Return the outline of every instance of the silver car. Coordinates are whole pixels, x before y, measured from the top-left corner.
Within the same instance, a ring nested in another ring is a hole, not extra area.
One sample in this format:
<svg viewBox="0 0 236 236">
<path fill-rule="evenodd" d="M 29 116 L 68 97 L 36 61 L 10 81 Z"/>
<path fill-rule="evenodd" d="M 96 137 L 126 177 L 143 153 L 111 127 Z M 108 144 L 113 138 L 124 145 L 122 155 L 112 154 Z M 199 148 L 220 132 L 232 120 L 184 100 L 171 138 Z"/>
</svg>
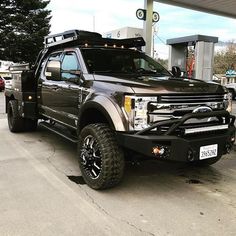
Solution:
<svg viewBox="0 0 236 236">
<path fill-rule="evenodd" d="M 228 89 L 232 96 L 232 99 L 235 99 L 236 97 L 236 83 L 231 83 L 224 86 Z"/>
</svg>

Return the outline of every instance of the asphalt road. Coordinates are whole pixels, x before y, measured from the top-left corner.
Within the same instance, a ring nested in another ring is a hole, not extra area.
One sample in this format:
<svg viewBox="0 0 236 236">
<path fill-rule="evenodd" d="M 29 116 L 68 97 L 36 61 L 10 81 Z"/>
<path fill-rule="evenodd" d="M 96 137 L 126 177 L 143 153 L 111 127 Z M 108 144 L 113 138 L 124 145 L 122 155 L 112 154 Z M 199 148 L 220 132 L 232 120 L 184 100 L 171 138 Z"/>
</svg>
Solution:
<svg viewBox="0 0 236 236">
<path fill-rule="evenodd" d="M 49 131 L 39 128 L 37 132 L 13 134 L 8 131 L 7 120 L 4 114 L 0 115 L 0 236 L 40 236 L 107 235 L 173 235 L 186 236 L 220 235 L 236 235 L 236 150 L 211 167 L 205 168 L 190 168 L 182 164 L 160 162 L 156 161 L 143 162 L 138 165 L 127 165 L 123 182 L 115 188 L 103 191 L 95 191 L 86 186 L 81 179 L 76 157 L 76 146 Z M 3 93 L 0 93 L 0 113 L 4 111 Z M 70 180 L 67 176 L 76 176 L 77 183 Z"/>
</svg>

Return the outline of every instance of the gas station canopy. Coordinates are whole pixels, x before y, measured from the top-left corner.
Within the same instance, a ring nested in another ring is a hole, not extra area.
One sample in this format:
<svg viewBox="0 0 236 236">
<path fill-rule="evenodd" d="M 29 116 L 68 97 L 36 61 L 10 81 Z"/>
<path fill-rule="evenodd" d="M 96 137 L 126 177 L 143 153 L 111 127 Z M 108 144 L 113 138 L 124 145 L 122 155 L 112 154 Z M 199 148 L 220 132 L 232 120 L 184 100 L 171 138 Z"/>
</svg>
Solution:
<svg viewBox="0 0 236 236">
<path fill-rule="evenodd" d="M 144 0 L 144 7 L 147 11 L 146 21 L 144 21 L 144 38 L 146 42 L 146 45 L 145 50 L 147 54 L 151 55 L 152 33 L 153 2 L 158 2 L 162 3 L 190 9 L 222 16 L 233 18 L 236 18 L 236 1 L 234 0 L 196 0 L 192 1 L 186 0 Z"/>
<path fill-rule="evenodd" d="M 157 2 L 158 2 L 177 6 L 200 11 L 208 13 L 210 13 L 227 17 L 236 18 L 236 1 L 234 0 L 196 0 L 192 1 L 186 0 L 153 0 Z"/>
</svg>

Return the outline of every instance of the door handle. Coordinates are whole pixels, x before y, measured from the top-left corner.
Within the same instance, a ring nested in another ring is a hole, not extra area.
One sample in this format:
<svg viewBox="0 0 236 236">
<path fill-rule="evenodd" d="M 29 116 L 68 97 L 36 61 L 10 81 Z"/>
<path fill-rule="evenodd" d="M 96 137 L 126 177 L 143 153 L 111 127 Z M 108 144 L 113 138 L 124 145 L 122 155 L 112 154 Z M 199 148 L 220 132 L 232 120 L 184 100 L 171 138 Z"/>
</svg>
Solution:
<svg viewBox="0 0 236 236">
<path fill-rule="evenodd" d="M 52 87 L 51 85 L 51 89 L 56 90 L 58 90 L 59 87 L 57 85 L 53 85 Z"/>
<path fill-rule="evenodd" d="M 57 90 L 59 88 L 58 85 L 54 84 L 46 83 L 42 83 L 40 87 L 38 84 L 38 87 L 47 88 L 49 90 Z"/>
</svg>

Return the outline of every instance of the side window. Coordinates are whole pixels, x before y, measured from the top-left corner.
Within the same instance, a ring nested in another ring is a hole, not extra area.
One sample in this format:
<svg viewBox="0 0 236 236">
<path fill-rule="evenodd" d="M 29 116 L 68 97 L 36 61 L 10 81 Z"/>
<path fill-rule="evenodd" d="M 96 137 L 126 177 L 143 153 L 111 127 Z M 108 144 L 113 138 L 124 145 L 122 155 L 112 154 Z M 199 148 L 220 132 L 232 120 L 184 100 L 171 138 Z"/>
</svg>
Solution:
<svg viewBox="0 0 236 236">
<path fill-rule="evenodd" d="M 76 71 L 80 70 L 80 68 L 76 54 L 73 52 L 67 52 L 64 57 L 62 63 L 62 79 L 75 78 L 79 76 L 77 74 L 76 76 Z M 74 70 L 75 74 L 72 73 Z"/>
<path fill-rule="evenodd" d="M 55 60 L 60 60 L 61 54 L 61 52 L 56 52 L 58 53 L 54 53 L 50 55 L 48 61 Z"/>
</svg>

